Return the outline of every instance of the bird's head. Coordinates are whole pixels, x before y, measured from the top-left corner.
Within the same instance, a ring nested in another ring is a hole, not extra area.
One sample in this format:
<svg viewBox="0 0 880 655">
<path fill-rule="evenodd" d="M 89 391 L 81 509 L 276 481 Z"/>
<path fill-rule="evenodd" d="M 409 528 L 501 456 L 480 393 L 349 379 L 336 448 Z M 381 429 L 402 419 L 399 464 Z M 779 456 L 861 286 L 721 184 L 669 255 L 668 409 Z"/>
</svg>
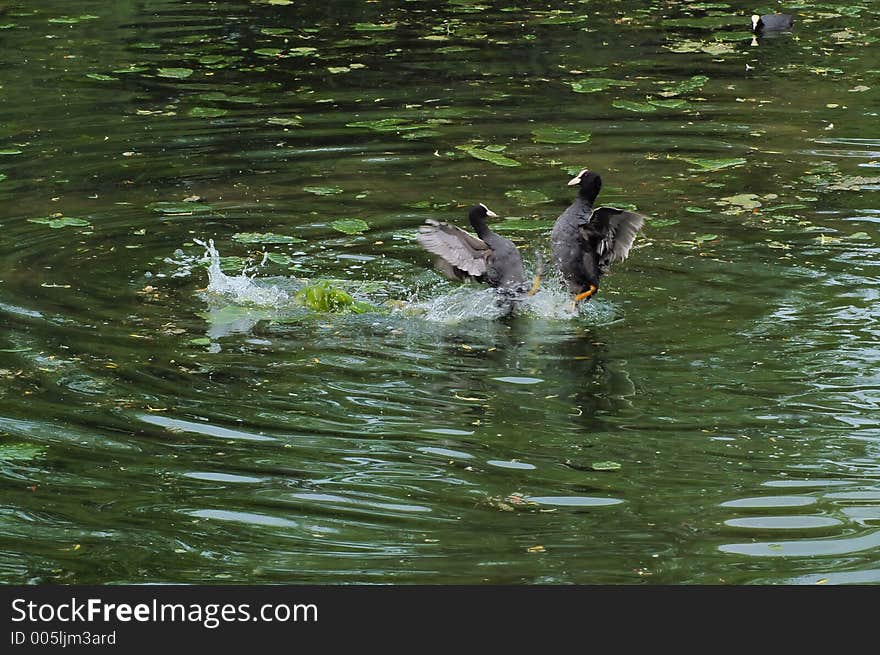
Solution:
<svg viewBox="0 0 880 655">
<path fill-rule="evenodd" d="M 569 186 L 575 186 L 576 185 L 580 187 L 579 193 L 584 196 L 592 204 L 596 199 L 599 194 L 602 185 L 601 178 L 598 174 L 587 169 L 583 169 L 573 178 L 568 183 Z"/>
<path fill-rule="evenodd" d="M 479 224 L 487 224 L 487 218 L 497 218 L 497 214 L 491 210 L 483 203 L 478 203 L 471 208 L 468 215 L 472 226 L 476 227 Z"/>
</svg>

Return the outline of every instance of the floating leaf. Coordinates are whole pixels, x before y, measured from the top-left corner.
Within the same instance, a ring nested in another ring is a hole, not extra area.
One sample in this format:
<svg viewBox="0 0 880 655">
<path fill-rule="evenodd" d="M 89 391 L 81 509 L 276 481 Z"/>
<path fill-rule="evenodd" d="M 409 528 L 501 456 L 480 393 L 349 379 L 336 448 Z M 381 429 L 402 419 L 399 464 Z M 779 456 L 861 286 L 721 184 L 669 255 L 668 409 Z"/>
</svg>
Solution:
<svg viewBox="0 0 880 655">
<path fill-rule="evenodd" d="M 692 213 L 711 213 L 713 210 L 706 208 L 695 206 L 689 206 L 685 208 L 685 211 Z"/>
<path fill-rule="evenodd" d="M 679 108 L 688 104 L 686 100 L 680 99 L 674 98 L 676 99 L 654 100 L 649 100 L 648 103 L 657 107 L 665 108 L 670 109 L 675 109 Z"/>
<path fill-rule="evenodd" d="M 677 224 L 680 222 L 678 219 L 653 219 L 648 222 L 648 226 L 659 228 L 666 227 Z"/>
<path fill-rule="evenodd" d="M 854 191 L 867 189 L 872 190 L 876 190 L 880 189 L 880 177 L 849 176 L 834 181 L 828 188 L 832 190 Z"/>
<path fill-rule="evenodd" d="M 188 68 L 176 68 L 173 67 L 169 68 L 159 68 L 157 72 L 157 76 L 178 79 L 185 79 L 192 75 L 194 71 Z"/>
<path fill-rule="evenodd" d="M 7 179 L 7 175 L 2 173 L 0 173 L 0 181 Z"/>
<path fill-rule="evenodd" d="M 712 241 L 718 239 L 718 235 L 714 234 L 703 234 L 695 237 L 694 240 L 697 244 L 701 244 L 705 242 Z"/>
<path fill-rule="evenodd" d="M 317 48 L 311 47 L 296 47 L 286 50 L 286 56 L 307 56 L 313 54 L 317 52 Z"/>
<path fill-rule="evenodd" d="M 732 196 L 720 198 L 719 204 L 727 204 L 742 208 L 744 210 L 754 209 L 763 206 L 756 194 L 744 194 L 746 193 Z"/>
<path fill-rule="evenodd" d="M 243 232 L 232 235 L 232 239 L 241 243 L 248 243 L 252 244 L 256 243 L 267 244 L 292 244 L 305 242 L 305 240 L 297 237 L 272 233 Z"/>
<path fill-rule="evenodd" d="M 591 468 L 595 471 L 613 471 L 620 470 L 622 467 L 620 463 L 613 461 L 602 461 L 598 462 L 591 463 Z"/>
<path fill-rule="evenodd" d="M 421 129 L 414 131 L 408 131 L 401 135 L 401 138 L 408 140 L 413 140 L 423 138 L 428 138 L 438 136 L 442 133 L 435 130 L 427 129 Z"/>
<path fill-rule="evenodd" d="M 254 54 L 261 56 L 270 57 L 279 57 L 283 55 L 285 51 L 281 49 L 275 48 L 260 48 L 253 50 Z"/>
<path fill-rule="evenodd" d="M 719 41 L 708 42 L 699 40 L 686 40 L 665 47 L 675 53 L 693 53 L 700 52 L 716 56 L 735 52 L 736 48 L 732 44 Z"/>
<path fill-rule="evenodd" d="M 211 101 L 217 101 L 242 104 L 255 104 L 259 102 L 259 98 L 254 96 L 236 95 L 231 95 L 221 92 L 212 92 L 208 93 L 199 94 L 198 98 L 202 100 Z"/>
<path fill-rule="evenodd" d="M 364 232 L 369 229 L 369 225 L 365 220 L 355 218 L 353 219 L 339 219 L 330 223 L 330 227 L 337 231 L 351 235 L 359 234 Z"/>
<path fill-rule="evenodd" d="M 397 22 L 379 23 L 361 22 L 363 23 L 355 23 L 353 28 L 358 31 L 383 31 L 396 29 L 397 25 Z"/>
<path fill-rule="evenodd" d="M 211 339 L 207 337 L 201 337 L 188 340 L 191 345 L 206 346 L 211 344 Z"/>
<path fill-rule="evenodd" d="M 728 55 L 736 51 L 736 47 L 731 43 L 725 43 L 721 41 L 717 41 L 714 43 L 708 43 L 702 47 L 702 51 L 709 55 L 719 56 L 720 55 Z"/>
<path fill-rule="evenodd" d="M 295 117 L 271 117 L 266 119 L 269 124 L 282 126 L 285 127 L 300 127 L 302 124 L 302 119 Z"/>
<path fill-rule="evenodd" d="M 420 129 L 426 126 L 423 124 L 414 124 L 410 121 L 406 119 L 393 117 L 381 119 L 370 121 L 359 121 L 346 124 L 346 127 L 365 128 L 380 132 L 410 130 Z"/>
<path fill-rule="evenodd" d="M 447 3 L 450 7 L 450 11 L 457 13 L 476 13 L 487 10 L 489 7 L 485 4 L 478 3 L 478 0 L 448 0 Z M 479 34 L 477 38 L 486 38 L 486 34 Z"/>
<path fill-rule="evenodd" d="M 143 72 L 149 69 L 145 66 L 131 65 L 125 68 L 116 69 L 112 70 L 113 73 L 122 74 L 138 73 Z"/>
<path fill-rule="evenodd" d="M 536 20 L 537 24 L 546 25 L 571 24 L 586 21 L 590 17 L 582 13 L 576 14 L 570 11 L 560 10 L 551 10 L 547 16 Z"/>
<path fill-rule="evenodd" d="M 266 257 L 270 261 L 276 264 L 284 266 L 289 266 L 293 262 L 293 258 L 291 256 L 281 253 L 267 253 Z"/>
<path fill-rule="evenodd" d="M 375 293 L 387 291 L 388 283 L 383 281 L 367 280 L 355 281 L 350 279 L 332 278 L 324 278 L 320 280 L 334 286 L 343 287 L 347 286 L 356 287 L 357 292 L 368 293 Z"/>
<path fill-rule="evenodd" d="M 294 31 L 290 28 L 280 28 L 266 27 L 264 28 L 260 28 L 260 32 L 269 36 L 284 36 L 290 34 Z"/>
<path fill-rule="evenodd" d="M 710 80 L 706 75 L 696 75 L 689 79 L 669 87 L 659 94 L 665 97 L 669 97 L 683 94 L 700 89 Z"/>
<path fill-rule="evenodd" d="M 451 54 L 455 53 L 468 52 L 473 51 L 478 49 L 471 46 L 444 46 L 435 49 L 435 52 L 442 54 Z"/>
<path fill-rule="evenodd" d="M 521 165 L 521 163 L 505 156 L 496 151 L 492 150 L 492 146 L 482 147 L 471 145 L 464 145 L 462 146 L 456 146 L 457 149 L 462 150 L 472 157 L 489 162 L 496 165 L 508 167 L 516 167 Z"/>
<path fill-rule="evenodd" d="M 808 172 L 813 174 L 820 173 L 831 173 L 835 172 L 839 170 L 839 166 L 836 162 L 830 161 L 825 161 L 815 165 L 810 168 Z"/>
<path fill-rule="evenodd" d="M 0 461 L 30 461 L 43 455 L 45 451 L 42 447 L 25 443 L 11 443 L 4 441 L 0 441 Z"/>
<path fill-rule="evenodd" d="M 302 188 L 305 191 L 317 195 L 333 195 L 338 194 L 343 192 L 343 189 L 336 187 L 308 186 Z"/>
<path fill-rule="evenodd" d="M 505 192 L 505 196 L 512 199 L 520 205 L 525 206 L 531 206 L 544 203 L 551 202 L 551 199 L 541 192 L 534 190 L 526 190 L 515 189 Z"/>
<path fill-rule="evenodd" d="M 353 296 L 341 289 L 333 286 L 328 281 L 321 281 L 304 287 L 294 295 L 295 299 L 305 306 L 315 311 L 338 313 L 352 313 L 359 314 L 378 310 L 367 303 L 355 300 Z"/>
<path fill-rule="evenodd" d="M 214 66 L 220 64 L 224 64 L 231 63 L 232 57 L 216 54 L 218 55 L 208 55 L 199 57 L 197 61 L 201 64 L 208 66 Z"/>
<path fill-rule="evenodd" d="M 690 158 L 686 157 L 679 158 L 698 167 L 697 169 L 690 169 L 705 172 L 712 172 L 728 168 L 742 165 L 746 163 L 746 159 L 742 158 L 718 159 Z"/>
<path fill-rule="evenodd" d="M 118 78 L 109 75 L 94 73 L 89 73 L 85 75 L 87 78 L 99 81 L 116 81 Z"/>
<path fill-rule="evenodd" d="M 852 234 L 847 237 L 848 239 L 857 240 L 869 240 L 872 238 L 865 232 L 857 232 Z"/>
<path fill-rule="evenodd" d="M 188 202 L 162 201 L 146 205 L 149 209 L 155 212 L 170 215 L 185 215 L 209 212 L 213 210 L 212 206 L 206 204 L 195 202 Z"/>
<path fill-rule="evenodd" d="M 189 110 L 188 114 L 193 117 L 210 118 L 214 118 L 223 116 L 229 113 L 229 110 L 220 108 L 208 107 L 194 107 Z"/>
<path fill-rule="evenodd" d="M 100 18 L 98 16 L 87 14 L 76 17 L 69 17 L 65 16 L 61 17 L 49 18 L 47 22 L 51 23 L 60 24 L 75 24 L 85 20 L 92 20 Z"/>
<path fill-rule="evenodd" d="M 406 203 L 404 206 L 415 209 L 422 209 L 441 210 L 452 206 L 452 203 L 448 202 L 436 202 L 432 200 L 422 200 L 410 203 Z"/>
<path fill-rule="evenodd" d="M 644 113 L 657 111 L 657 108 L 651 104 L 626 100 L 616 100 L 612 103 L 612 107 L 628 110 L 628 111 Z"/>
<path fill-rule="evenodd" d="M 592 136 L 588 133 L 560 127 L 545 127 L 534 130 L 532 133 L 534 142 L 545 143 L 567 143 L 576 144 L 585 143 L 589 141 Z"/>
<path fill-rule="evenodd" d="M 29 222 L 48 225 L 51 228 L 56 229 L 70 226 L 75 227 L 85 227 L 91 225 L 89 221 L 84 219 L 73 217 L 46 217 L 40 218 L 27 219 Z"/>
<path fill-rule="evenodd" d="M 632 86 L 633 82 L 621 80 L 616 80 L 608 78 L 589 78 L 585 79 L 577 80 L 567 82 L 575 93 L 593 93 L 607 90 L 613 86 Z"/>
<path fill-rule="evenodd" d="M 0 156 L 12 156 L 22 154 L 22 150 L 16 149 L 2 149 L 0 152 Z"/>
</svg>

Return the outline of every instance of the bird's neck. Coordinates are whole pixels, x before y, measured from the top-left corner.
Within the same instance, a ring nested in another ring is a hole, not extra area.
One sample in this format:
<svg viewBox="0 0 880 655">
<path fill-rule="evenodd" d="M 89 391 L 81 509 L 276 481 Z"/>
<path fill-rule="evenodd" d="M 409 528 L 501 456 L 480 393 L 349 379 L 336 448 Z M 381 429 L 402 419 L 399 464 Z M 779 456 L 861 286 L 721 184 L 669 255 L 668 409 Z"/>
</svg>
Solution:
<svg viewBox="0 0 880 655">
<path fill-rule="evenodd" d="M 471 221 L 471 226 L 475 229 L 476 233 L 479 238 L 484 239 L 490 232 L 487 221 L 483 219 L 475 219 Z"/>
<path fill-rule="evenodd" d="M 596 199 L 594 195 L 587 194 L 582 192 L 576 198 L 573 204 L 574 214 L 577 218 L 577 220 L 582 220 L 584 216 L 587 216 L 593 212 L 593 201 Z"/>
<path fill-rule="evenodd" d="M 591 190 L 580 190 L 578 196 L 581 201 L 588 206 L 592 207 L 596 200 L 598 194 L 594 190 L 590 189 Z"/>
</svg>

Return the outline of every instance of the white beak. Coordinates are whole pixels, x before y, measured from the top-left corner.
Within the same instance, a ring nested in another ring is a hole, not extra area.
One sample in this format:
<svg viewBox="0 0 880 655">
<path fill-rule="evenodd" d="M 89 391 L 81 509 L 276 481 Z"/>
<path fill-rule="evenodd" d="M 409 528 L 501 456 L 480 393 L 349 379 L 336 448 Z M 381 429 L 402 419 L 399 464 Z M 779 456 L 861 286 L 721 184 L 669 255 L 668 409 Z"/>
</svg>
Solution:
<svg viewBox="0 0 880 655">
<path fill-rule="evenodd" d="M 487 208 L 486 207 L 488 217 L 497 218 L 498 216 L 497 214 Z"/>
<path fill-rule="evenodd" d="M 570 180 L 567 184 L 568 186 L 572 186 L 580 184 L 581 180 L 581 175 L 578 175 Z"/>
</svg>

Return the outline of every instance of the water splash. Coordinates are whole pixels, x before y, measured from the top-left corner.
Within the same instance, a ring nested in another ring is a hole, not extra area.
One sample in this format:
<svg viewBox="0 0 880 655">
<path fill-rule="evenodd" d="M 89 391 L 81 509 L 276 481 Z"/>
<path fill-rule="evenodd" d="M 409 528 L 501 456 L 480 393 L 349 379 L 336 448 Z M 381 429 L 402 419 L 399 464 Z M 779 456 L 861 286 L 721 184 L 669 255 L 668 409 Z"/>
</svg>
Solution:
<svg viewBox="0 0 880 655">
<path fill-rule="evenodd" d="M 601 301 L 584 302 L 573 310 L 570 297 L 555 274 L 550 273 L 535 296 L 512 297 L 492 288 L 470 284 L 455 286 L 432 297 L 419 299 L 416 292 L 407 300 L 386 302 L 393 314 L 420 317 L 429 322 L 450 324 L 473 320 L 493 321 L 509 316 L 522 316 L 538 319 L 560 321 L 583 320 L 596 324 L 607 324 L 619 317 L 613 304 Z M 266 261 L 247 266 L 237 275 L 228 275 L 222 271 L 220 254 L 212 240 L 193 240 L 206 250 L 199 261 L 207 264 L 208 284 L 204 294 L 209 305 L 209 315 L 217 317 L 211 337 L 230 332 L 246 332 L 260 320 L 292 311 L 300 314 L 304 309 L 294 296 L 309 281 L 286 277 L 258 278 L 257 271 Z M 359 299 L 372 302 L 366 292 L 355 292 Z M 432 284 L 430 293 L 437 293 Z"/>
<path fill-rule="evenodd" d="M 220 255 L 212 240 L 205 242 L 195 239 L 194 242 L 206 248 L 203 260 L 208 262 L 208 286 L 206 290 L 206 294 L 217 296 L 237 305 L 248 305 L 261 307 L 278 308 L 290 304 L 291 294 L 279 285 L 265 282 L 256 278 L 256 270 L 265 263 L 265 259 L 259 264 L 250 267 L 246 266 L 239 275 L 229 276 L 222 272 Z"/>
<path fill-rule="evenodd" d="M 518 313 L 534 317 L 555 320 L 571 320 L 578 316 L 580 310 L 588 309 L 588 303 L 583 303 L 577 308 L 572 307 L 571 295 L 564 291 L 561 284 L 557 284 L 553 278 L 545 280 L 538 292 L 533 296 L 527 296 L 518 303 Z"/>
<path fill-rule="evenodd" d="M 455 323 L 474 319 L 495 320 L 509 316 L 522 316 L 537 319 L 560 321 L 585 320 L 594 324 L 607 324 L 619 318 L 617 310 L 613 305 L 604 301 L 593 301 L 580 303 L 577 308 L 573 308 L 570 294 L 563 290 L 562 285 L 550 280 L 533 296 L 522 296 L 512 299 L 491 288 L 464 285 L 426 300 L 409 302 L 402 311 L 418 313 L 427 321 L 442 323 Z"/>
<path fill-rule="evenodd" d="M 456 288 L 449 293 L 443 294 L 422 302 L 411 303 L 405 310 L 413 311 L 429 321 L 441 323 L 455 323 L 473 319 L 495 320 L 511 313 L 510 301 L 494 289 L 485 287 L 479 288 L 465 285 Z"/>
<path fill-rule="evenodd" d="M 594 325 L 603 325 L 611 323 L 620 318 L 619 312 L 614 304 L 604 300 L 592 300 L 580 303 L 573 309 L 571 295 L 565 290 L 563 284 L 552 275 L 534 296 L 528 296 L 519 302 L 517 308 L 517 314 L 540 319 L 562 321 L 582 320 Z"/>
</svg>

